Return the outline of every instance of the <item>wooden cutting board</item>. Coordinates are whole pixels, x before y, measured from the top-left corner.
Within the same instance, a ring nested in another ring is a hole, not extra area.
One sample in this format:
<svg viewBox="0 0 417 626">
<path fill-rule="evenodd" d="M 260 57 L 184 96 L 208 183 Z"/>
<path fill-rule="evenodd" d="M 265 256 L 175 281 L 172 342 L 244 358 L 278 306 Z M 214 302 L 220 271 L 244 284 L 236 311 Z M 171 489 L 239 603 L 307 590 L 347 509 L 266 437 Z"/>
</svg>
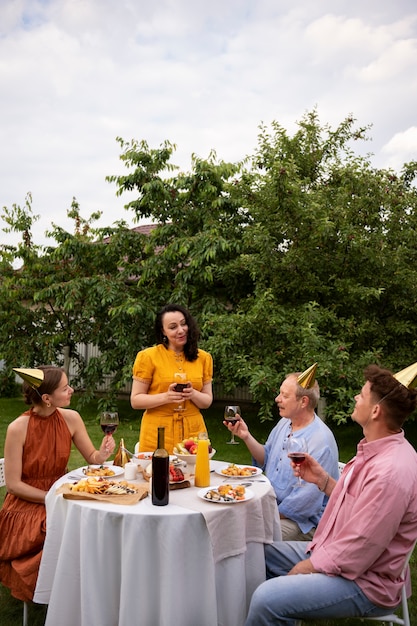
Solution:
<svg viewBox="0 0 417 626">
<path fill-rule="evenodd" d="M 148 486 L 138 486 L 138 492 L 131 494 L 95 494 L 84 492 L 75 492 L 70 489 L 70 484 L 66 483 L 57 488 L 56 493 L 58 494 L 62 494 L 65 499 L 84 500 L 93 500 L 97 501 L 110 502 L 113 504 L 119 504 L 128 505 L 135 504 L 148 496 L 149 492 Z"/>
</svg>

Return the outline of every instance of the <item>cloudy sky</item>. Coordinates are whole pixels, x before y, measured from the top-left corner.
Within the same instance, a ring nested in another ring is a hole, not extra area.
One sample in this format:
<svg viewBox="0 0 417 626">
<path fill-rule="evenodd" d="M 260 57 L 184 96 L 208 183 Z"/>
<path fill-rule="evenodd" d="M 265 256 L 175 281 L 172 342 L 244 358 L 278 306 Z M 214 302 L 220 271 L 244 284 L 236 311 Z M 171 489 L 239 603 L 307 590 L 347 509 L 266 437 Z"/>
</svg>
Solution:
<svg viewBox="0 0 417 626">
<path fill-rule="evenodd" d="M 255 151 L 260 124 L 276 121 L 293 133 L 295 122 L 316 106 L 321 122 L 336 125 L 352 113 L 360 125 L 372 124 L 369 142 L 363 148 L 372 153 L 375 166 L 399 168 L 404 162 L 417 158 L 417 4 L 412 0 L 192 0 L 0 0 L 0 207 L 25 204 L 26 193 L 32 193 L 34 213 L 42 217 L 33 229 L 36 244 L 45 243 L 44 232 L 54 223 L 73 231 L 66 214 L 75 196 L 85 219 L 94 211 L 104 211 L 99 225 L 109 225 L 120 218 L 133 223 L 131 214 L 123 208 L 128 198 L 116 197 L 116 186 L 105 181 L 106 175 L 128 173 L 119 158 L 120 150 L 116 138 L 144 140 L 155 149 L 166 139 L 178 145 L 172 161 L 185 170 L 190 168 L 192 152 L 205 159 L 215 149 L 219 159 L 236 161 Z M 0 242 L 13 241 L 0 229 Z"/>
</svg>

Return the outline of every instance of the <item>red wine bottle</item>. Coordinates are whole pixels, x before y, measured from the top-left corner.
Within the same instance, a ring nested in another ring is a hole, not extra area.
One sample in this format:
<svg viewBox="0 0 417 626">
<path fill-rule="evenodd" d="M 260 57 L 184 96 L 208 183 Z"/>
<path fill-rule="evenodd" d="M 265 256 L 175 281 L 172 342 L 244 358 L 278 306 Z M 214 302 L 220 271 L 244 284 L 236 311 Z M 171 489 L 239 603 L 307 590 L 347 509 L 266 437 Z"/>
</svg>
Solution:
<svg viewBox="0 0 417 626">
<path fill-rule="evenodd" d="M 164 447 L 164 433 L 165 429 L 162 427 L 158 427 L 158 433 L 157 448 L 152 457 L 152 501 L 153 505 L 161 506 L 169 504 L 169 455 L 167 451 Z"/>
</svg>

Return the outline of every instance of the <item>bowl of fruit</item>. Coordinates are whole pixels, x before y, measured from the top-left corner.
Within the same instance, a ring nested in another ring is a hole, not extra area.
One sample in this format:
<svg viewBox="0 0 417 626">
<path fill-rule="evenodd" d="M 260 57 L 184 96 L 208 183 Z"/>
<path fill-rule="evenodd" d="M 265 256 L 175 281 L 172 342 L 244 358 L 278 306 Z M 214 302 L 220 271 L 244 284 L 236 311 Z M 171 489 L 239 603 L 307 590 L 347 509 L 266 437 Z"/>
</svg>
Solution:
<svg viewBox="0 0 417 626">
<path fill-rule="evenodd" d="M 173 451 L 174 455 L 175 455 L 180 459 L 191 465 L 196 463 L 198 437 L 190 437 L 175 445 Z M 209 440 L 209 457 L 210 459 L 215 455 L 216 451 L 211 445 Z"/>
</svg>

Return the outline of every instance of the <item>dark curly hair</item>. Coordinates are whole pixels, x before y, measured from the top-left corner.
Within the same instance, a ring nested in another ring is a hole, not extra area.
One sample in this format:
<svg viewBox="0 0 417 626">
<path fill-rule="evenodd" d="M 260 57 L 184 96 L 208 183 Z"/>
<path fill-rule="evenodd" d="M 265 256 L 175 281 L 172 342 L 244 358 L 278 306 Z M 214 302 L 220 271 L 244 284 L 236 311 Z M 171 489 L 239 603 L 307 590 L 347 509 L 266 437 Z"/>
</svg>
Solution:
<svg viewBox="0 0 417 626">
<path fill-rule="evenodd" d="M 35 388 L 31 386 L 25 381 L 23 382 L 22 389 L 24 397 L 24 402 L 28 405 L 40 405 L 42 402 L 42 394 L 51 394 L 59 387 L 64 370 L 61 368 L 49 365 L 42 365 L 35 368 L 44 371 L 44 379 L 39 387 Z"/>
<path fill-rule="evenodd" d="M 375 397 L 377 402 L 381 402 L 381 406 L 385 406 L 385 410 L 384 414 L 388 427 L 394 430 L 401 428 L 404 422 L 413 412 L 417 407 L 417 390 L 408 388 L 395 379 L 391 371 L 381 368 L 376 365 L 370 365 L 365 369 L 364 374 L 366 380 L 370 382 L 371 388 L 371 392 Z"/>
<path fill-rule="evenodd" d="M 188 310 L 183 306 L 176 304 L 166 304 L 157 314 L 155 324 L 155 331 L 157 343 L 165 345 L 165 336 L 163 332 L 163 318 L 166 313 L 171 312 L 179 312 L 183 314 L 188 327 L 187 342 L 184 347 L 184 354 L 187 361 L 195 361 L 198 356 L 198 341 L 200 337 L 200 332 L 197 323 Z"/>
</svg>

